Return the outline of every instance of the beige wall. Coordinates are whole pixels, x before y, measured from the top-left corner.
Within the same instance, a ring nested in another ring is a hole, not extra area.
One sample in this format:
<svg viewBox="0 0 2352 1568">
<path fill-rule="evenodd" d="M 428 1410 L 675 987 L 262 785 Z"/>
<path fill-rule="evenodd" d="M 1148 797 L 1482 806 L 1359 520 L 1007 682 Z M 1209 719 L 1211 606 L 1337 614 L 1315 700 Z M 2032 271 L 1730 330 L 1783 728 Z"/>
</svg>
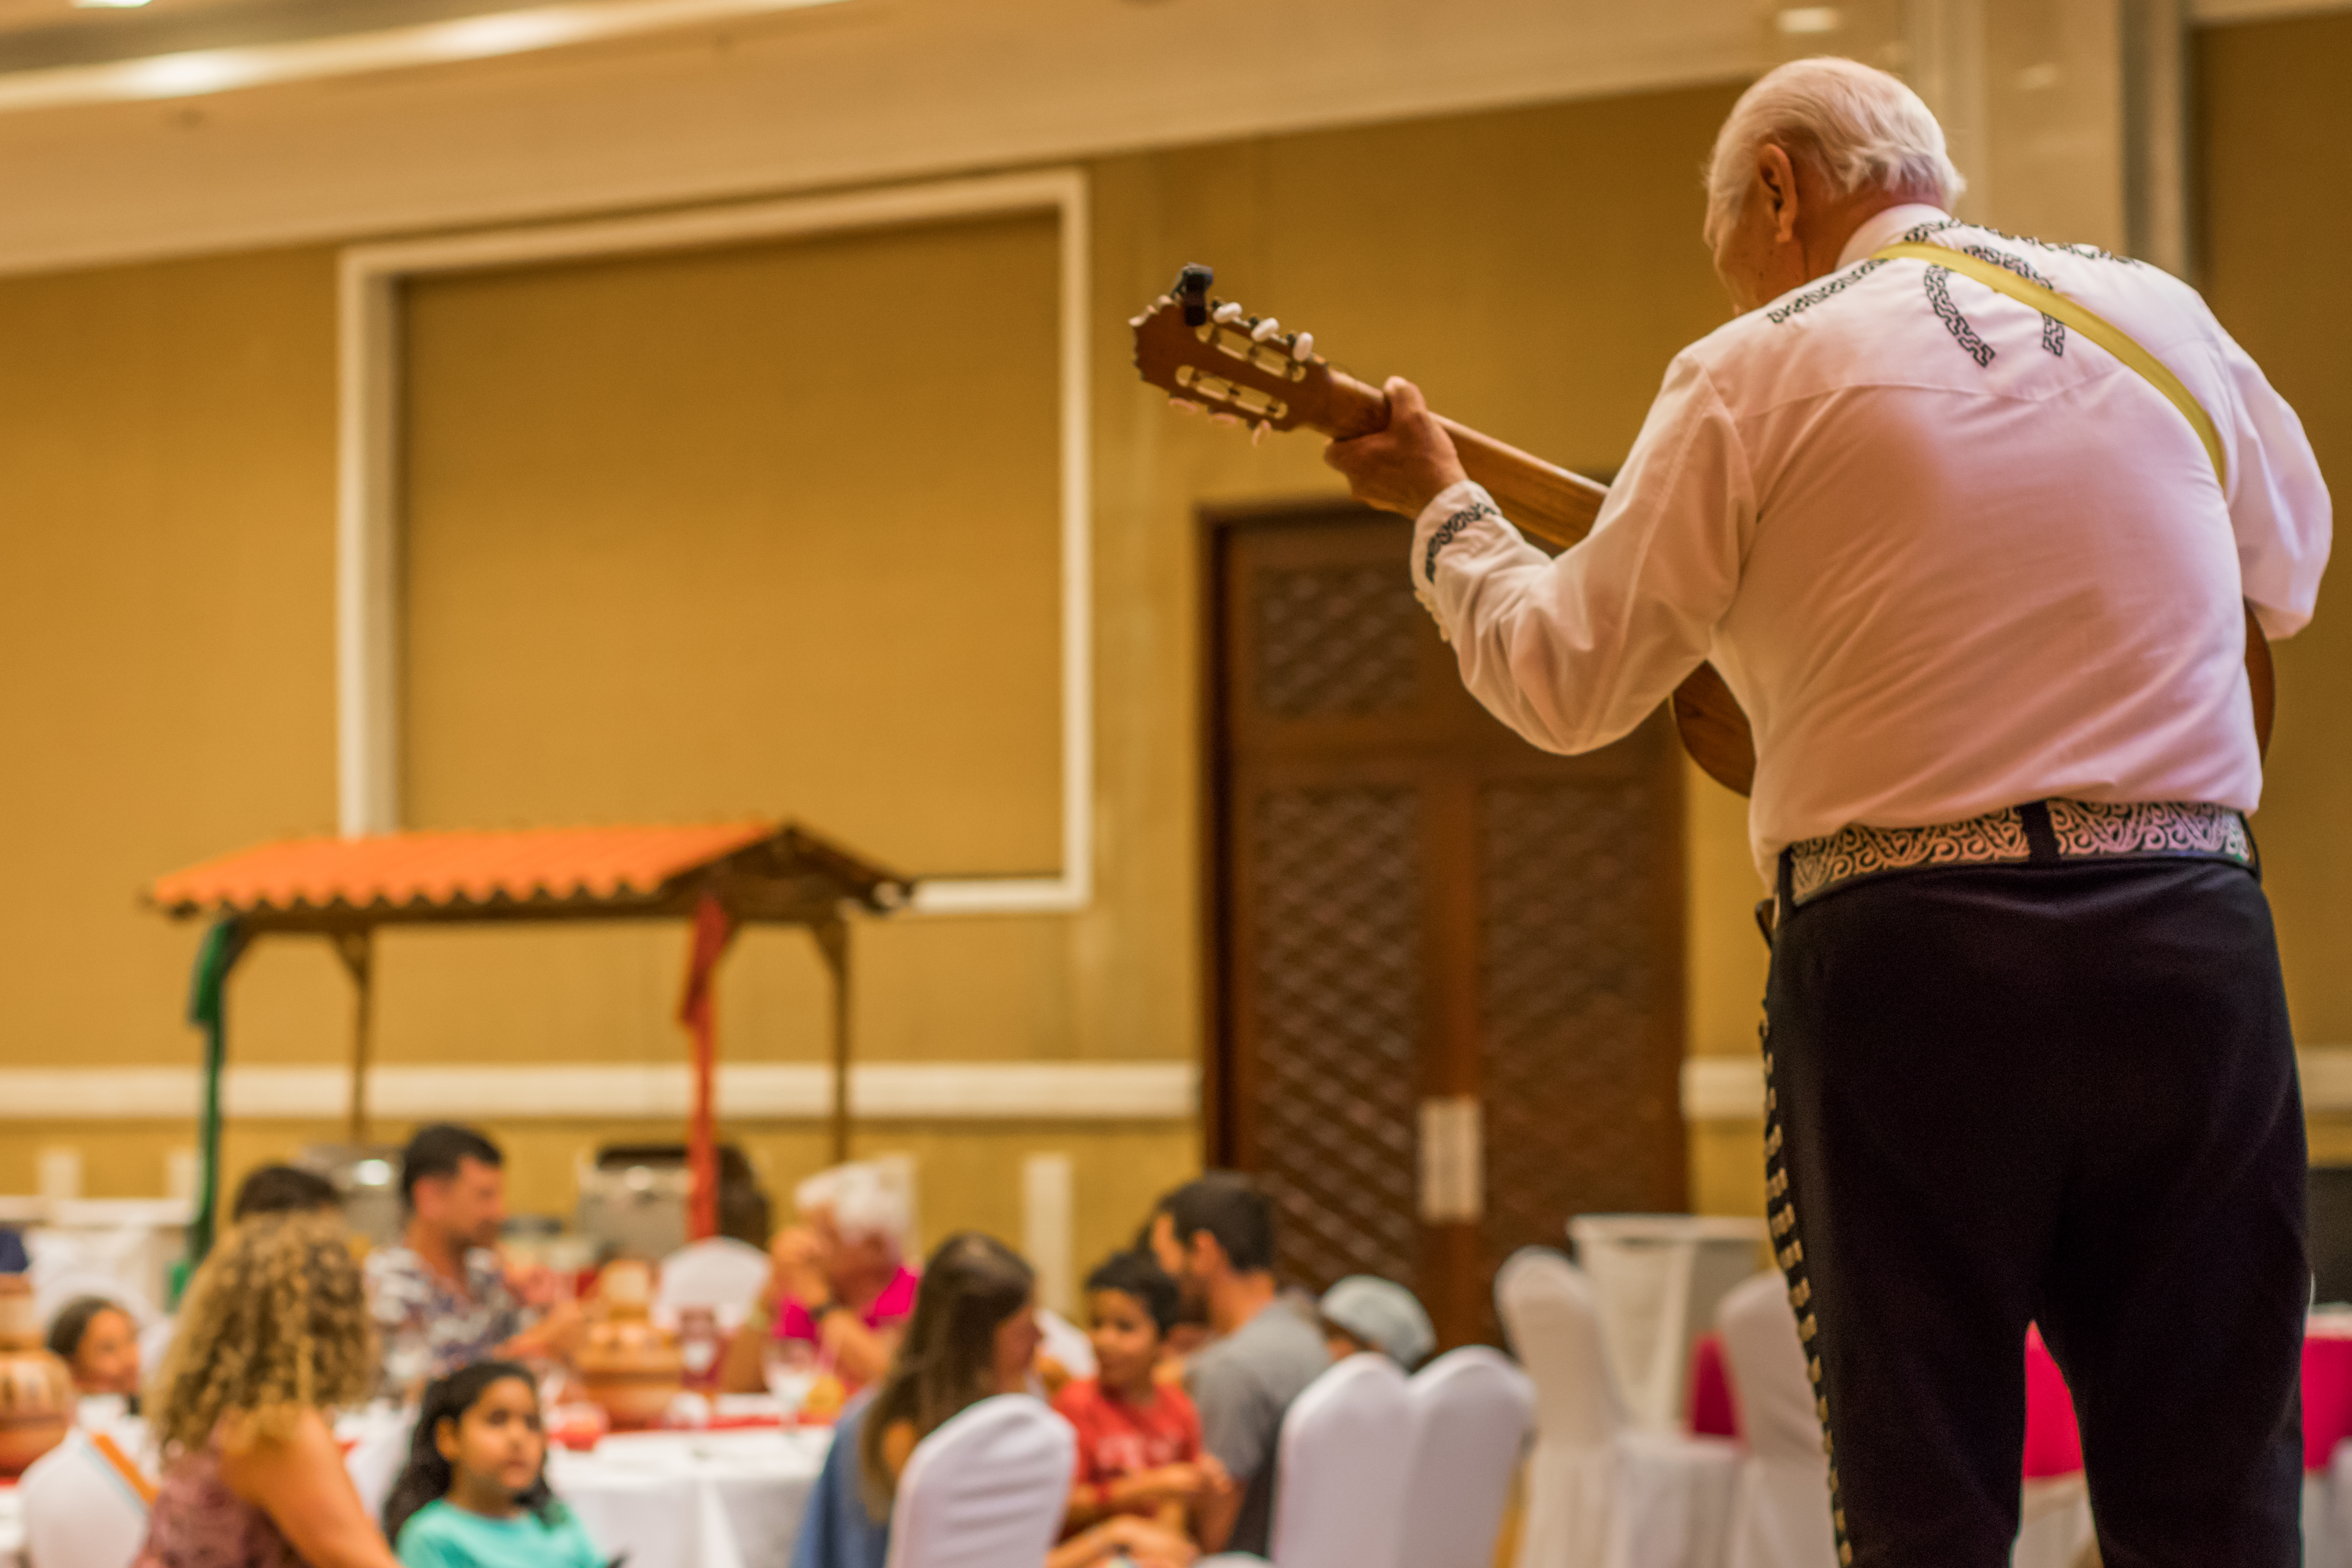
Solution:
<svg viewBox="0 0 2352 1568">
<path fill-rule="evenodd" d="M 1051 545 L 1050 228 L 1017 222 L 431 284 L 411 297 L 408 775 L 412 820 L 432 825 L 789 811 L 914 871 L 1048 869 L 1054 850 Z M 1200 1048 L 1198 507 L 1338 492 L 1310 438 L 1249 445 L 1167 411 L 1132 379 L 1118 323 L 1191 258 L 1215 262 L 1223 291 L 1291 317 L 1353 368 L 1412 372 L 1448 412 L 1577 466 L 1611 467 L 1627 448 L 1668 356 L 1725 314 L 1700 247 L 1696 169 L 1731 89 L 1704 89 L 1109 158 L 1092 164 L 1098 897 L 1080 916 L 904 920 L 859 929 L 858 1033 L 868 1058 L 1185 1058 Z M 332 251 L 269 252 L 0 283 L 0 618 L 7 727 L 31 762 L 0 773 L 0 847 L 22 880 L 0 919 L 17 980 L 0 995 L 0 1066 L 193 1061 L 195 1038 L 178 1020 L 194 933 L 137 910 L 133 891 L 155 872 L 261 837 L 332 829 Z M 394 935 L 381 955 L 381 1035 L 387 1061 L 677 1060 L 671 1008 L 683 934 L 618 931 Z M 1196 1158 L 1190 1125 L 877 1125 L 860 1142 L 922 1154 L 928 1227 L 1017 1228 L 1016 1153 L 1066 1148 L 1079 1160 L 1081 1260 L 1128 1235 L 1146 1199 Z M 1756 984 L 1737 805 L 1694 787 L 1693 1036 L 1706 1048 L 1748 1048 Z M 347 1016 L 341 974 L 317 945 L 261 949 L 233 986 L 233 1050 L 247 1063 L 338 1060 Z M 822 981 L 800 942 L 770 932 L 730 959 L 720 1026 L 732 1056 L 805 1059 L 821 1049 Z M 156 1191 L 177 1124 L 0 1122 L 0 1189 L 26 1190 L 41 1146 L 80 1145 L 93 1192 Z M 515 1119 L 482 1110 L 514 1152 L 519 1201 L 566 1208 L 573 1154 L 600 1137 L 656 1129 Z M 737 1127 L 778 1187 L 820 1157 L 813 1125 Z M 231 1126 L 231 1173 L 331 1129 L 255 1121 Z M 1433 216 L 1403 222 L 1397 190 L 1444 193 Z M 1004 279 L 999 315 L 977 310 L 977 278 Z"/>
<path fill-rule="evenodd" d="M 2352 302 L 2343 284 L 2341 258 L 2352 244 L 2352 180 L 2336 152 L 2352 140 L 2352 15 L 2211 27 L 2200 34 L 2195 58 L 2205 289 L 2216 312 L 2298 412 L 2341 506 L 2352 465 Z M 2332 581 L 2323 588 L 2314 626 L 2275 649 L 2280 702 L 2263 808 L 2256 820 L 2297 1037 L 2308 1046 L 2352 1044 L 2352 969 L 2343 962 L 2352 923 L 2352 622 Z M 2315 1158 L 2352 1161 L 2352 1116 L 2314 1119 Z"/>
</svg>

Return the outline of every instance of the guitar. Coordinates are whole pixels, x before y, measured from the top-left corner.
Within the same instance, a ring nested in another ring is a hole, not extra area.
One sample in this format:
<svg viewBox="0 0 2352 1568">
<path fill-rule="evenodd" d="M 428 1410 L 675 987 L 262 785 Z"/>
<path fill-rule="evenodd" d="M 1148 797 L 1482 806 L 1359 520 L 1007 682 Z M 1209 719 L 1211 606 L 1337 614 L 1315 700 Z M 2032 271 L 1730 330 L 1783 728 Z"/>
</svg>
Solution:
<svg viewBox="0 0 2352 1568">
<path fill-rule="evenodd" d="M 1210 299 L 1211 268 L 1185 266 L 1170 292 L 1133 320 L 1136 366 L 1145 382 L 1168 393 L 1178 408 L 1199 409 L 1259 434 L 1307 428 L 1341 440 L 1378 432 L 1389 424 L 1385 393 L 1339 370 L 1314 350 L 1312 333 L 1282 331 L 1276 319 L 1250 317 L 1238 304 Z M 1566 549 L 1587 536 L 1608 492 L 1605 486 L 1440 416 L 1467 476 L 1487 489 L 1507 517 L 1525 532 Z M 1669 703 L 1683 746 L 1703 772 L 1743 797 L 1752 789 L 1756 762 L 1751 725 L 1717 671 L 1703 663 L 1676 689 Z M 2266 754 L 2273 717 L 2274 686 L 2267 644 L 2249 605 L 2246 614 L 2246 657 L 2259 746 Z"/>
</svg>

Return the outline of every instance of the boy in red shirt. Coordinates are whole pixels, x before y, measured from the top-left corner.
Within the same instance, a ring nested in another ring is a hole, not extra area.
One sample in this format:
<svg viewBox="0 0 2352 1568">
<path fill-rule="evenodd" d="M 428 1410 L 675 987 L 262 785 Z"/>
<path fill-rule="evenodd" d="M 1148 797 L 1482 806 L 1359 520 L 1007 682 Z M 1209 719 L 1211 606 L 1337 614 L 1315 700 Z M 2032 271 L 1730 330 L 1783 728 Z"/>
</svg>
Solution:
<svg viewBox="0 0 2352 1568">
<path fill-rule="evenodd" d="M 1119 1252 L 1096 1269 L 1086 1281 L 1098 1376 L 1066 1383 L 1052 1404 L 1077 1432 L 1076 1478 L 1066 1521 L 1066 1534 L 1114 1513 L 1131 1513 L 1152 1519 L 1167 1528 L 1190 1534 L 1194 1508 L 1202 1500 L 1228 1484 L 1214 1458 L 1202 1453 L 1198 1413 L 1181 1386 L 1155 1379 L 1166 1333 L 1181 1310 L 1178 1286 L 1147 1254 Z"/>
</svg>

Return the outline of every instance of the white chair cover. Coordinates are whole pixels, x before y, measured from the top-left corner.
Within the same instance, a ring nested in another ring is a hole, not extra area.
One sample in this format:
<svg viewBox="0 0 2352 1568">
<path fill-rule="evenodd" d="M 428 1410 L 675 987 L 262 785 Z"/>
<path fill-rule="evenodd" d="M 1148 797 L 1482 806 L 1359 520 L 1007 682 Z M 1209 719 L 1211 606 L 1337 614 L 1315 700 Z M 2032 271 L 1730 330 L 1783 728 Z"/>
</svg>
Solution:
<svg viewBox="0 0 2352 1568">
<path fill-rule="evenodd" d="M 1693 1342 L 1710 1321 L 1719 1300 L 1751 1271 L 1765 1232 L 1761 1220 L 1685 1215 L 1601 1215 L 1577 1216 L 1568 1226 L 1577 1259 L 1594 1287 L 1601 1310 L 1604 1341 L 1634 1426 L 1654 1432 L 1680 1431 L 1685 1409 L 1685 1385 Z"/>
<path fill-rule="evenodd" d="M 1049 1309 L 1039 1307 L 1034 1312 L 1042 1335 L 1041 1353 L 1053 1358 L 1074 1378 L 1091 1378 L 1097 1375 L 1098 1365 L 1088 1336 L 1072 1321 Z"/>
<path fill-rule="evenodd" d="M 19 1483 L 27 1568 L 127 1568 L 136 1557 L 146 1535 L 149 1510 L 144 1500 L 81 1430 L 75 1430 L 58 1447 L 28 1467 Z"/>
<path fill-rule="evenodd" d="M 1747 1447 L 1735 1500 L 1727 1568 L 1836 1568 L 1837 1559 L 1826 1455 L 1803 1348 L 1783 1277 L 1768 1271 L 1748 1279 L 1725 1296 L 1717 1315 Z"/>
<path fill-rule="evenodd" d="M 771 1272 L 770 1258 L 762 1250 L 735 1238 L 720 1237 L 692 1243 L 669 1255 L 661 1262 L 655 1310 L 669 1321 L 682 1307 L 712 1308 L 722 1326 L 731 1330 L 744 1321 Z"/>
<path fill-rule="evenodd" d="M 1062 1523 L 1075 1462 L 1076 1438 L 1071 1427 L 1045 1404 L 1024 1394 L 986 1398 L 951 1418 L 918 1444 L 902 1477 L 893 1513 L 887 1568 L 1039 1568 Z"/>
<path fill-rule="evenodd" d="M 1294 1400 L 1282 1422 L 1270 1541 L 1272 1561 L 1281 1568 L 1395 1568 L 1414 1445 L 1413 1412 L 1403 1372 L 1385 1355 L 1369 1352 L 1348 1357 L 1325 1372 Z"/>
<path fill-rule="evenodd" d="M 1535 1429 L 1536 1387 L 1507 1358 L 1485 1346 L 1468 1346 L 1441 1355 L 1408 1381 L 1413 1422 L 1413 1447 L 1397 1563 L 1402 1568 L 1492 1568 L 1495 1542 L 1523 1448 Z"/>
<path fill-rule="evenodd" d="M 1633 1431 L 1613 1379 L 1592 1289 L 1582 1271 L 1551 1249 L 1528 1247 L 1513 1256 L 1496 1275 L 1497 1310 L 1515 1350 L 1537 1390 L 1537 1442 L 1527 1467 L 1526 1506 L 1516 1568 L 1720 1568 L 1737 1469 L 1737 1447 L 1727 1442 Z"/>
<path fill-rule="evenodd" d="M 2029 1480 L 2022 1487 L 2020 1532 L 2012 1550 L 2011 1568 L 2075 1568 L 2084 1546 L 2093 1539 L 2093 1526 L 2084 1476 L 2078 1472 L 2070 1475 Z"/>
</svg>

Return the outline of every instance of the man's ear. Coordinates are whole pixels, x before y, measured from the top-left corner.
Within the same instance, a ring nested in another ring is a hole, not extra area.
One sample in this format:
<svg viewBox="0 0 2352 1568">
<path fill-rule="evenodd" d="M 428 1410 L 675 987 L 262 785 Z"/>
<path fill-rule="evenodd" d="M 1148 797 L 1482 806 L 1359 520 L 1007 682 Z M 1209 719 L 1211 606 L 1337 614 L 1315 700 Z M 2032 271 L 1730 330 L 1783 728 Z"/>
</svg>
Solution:
<svg viewBox="0 0 2352 1568">
<path fill-rule="evenodd" d="M 1206 1277 L 1231 1270 L 1227 1254 L 1213 1232 L 1204 1226 L 1194 1234 L 1191 1243 L 1191 1263 L 1195 1273 Z"/>
<path fill-rule="evenodd" d="M 1793 166 L 1786 151 L 1776 143 L 1767 142 L 1759 147 L 1757 154 L 1758 178 L 1769 205 L 1776 241 L 1784 244 L 1793 239 L 1799 215 L 1799 192 Z"/>
</svg>

